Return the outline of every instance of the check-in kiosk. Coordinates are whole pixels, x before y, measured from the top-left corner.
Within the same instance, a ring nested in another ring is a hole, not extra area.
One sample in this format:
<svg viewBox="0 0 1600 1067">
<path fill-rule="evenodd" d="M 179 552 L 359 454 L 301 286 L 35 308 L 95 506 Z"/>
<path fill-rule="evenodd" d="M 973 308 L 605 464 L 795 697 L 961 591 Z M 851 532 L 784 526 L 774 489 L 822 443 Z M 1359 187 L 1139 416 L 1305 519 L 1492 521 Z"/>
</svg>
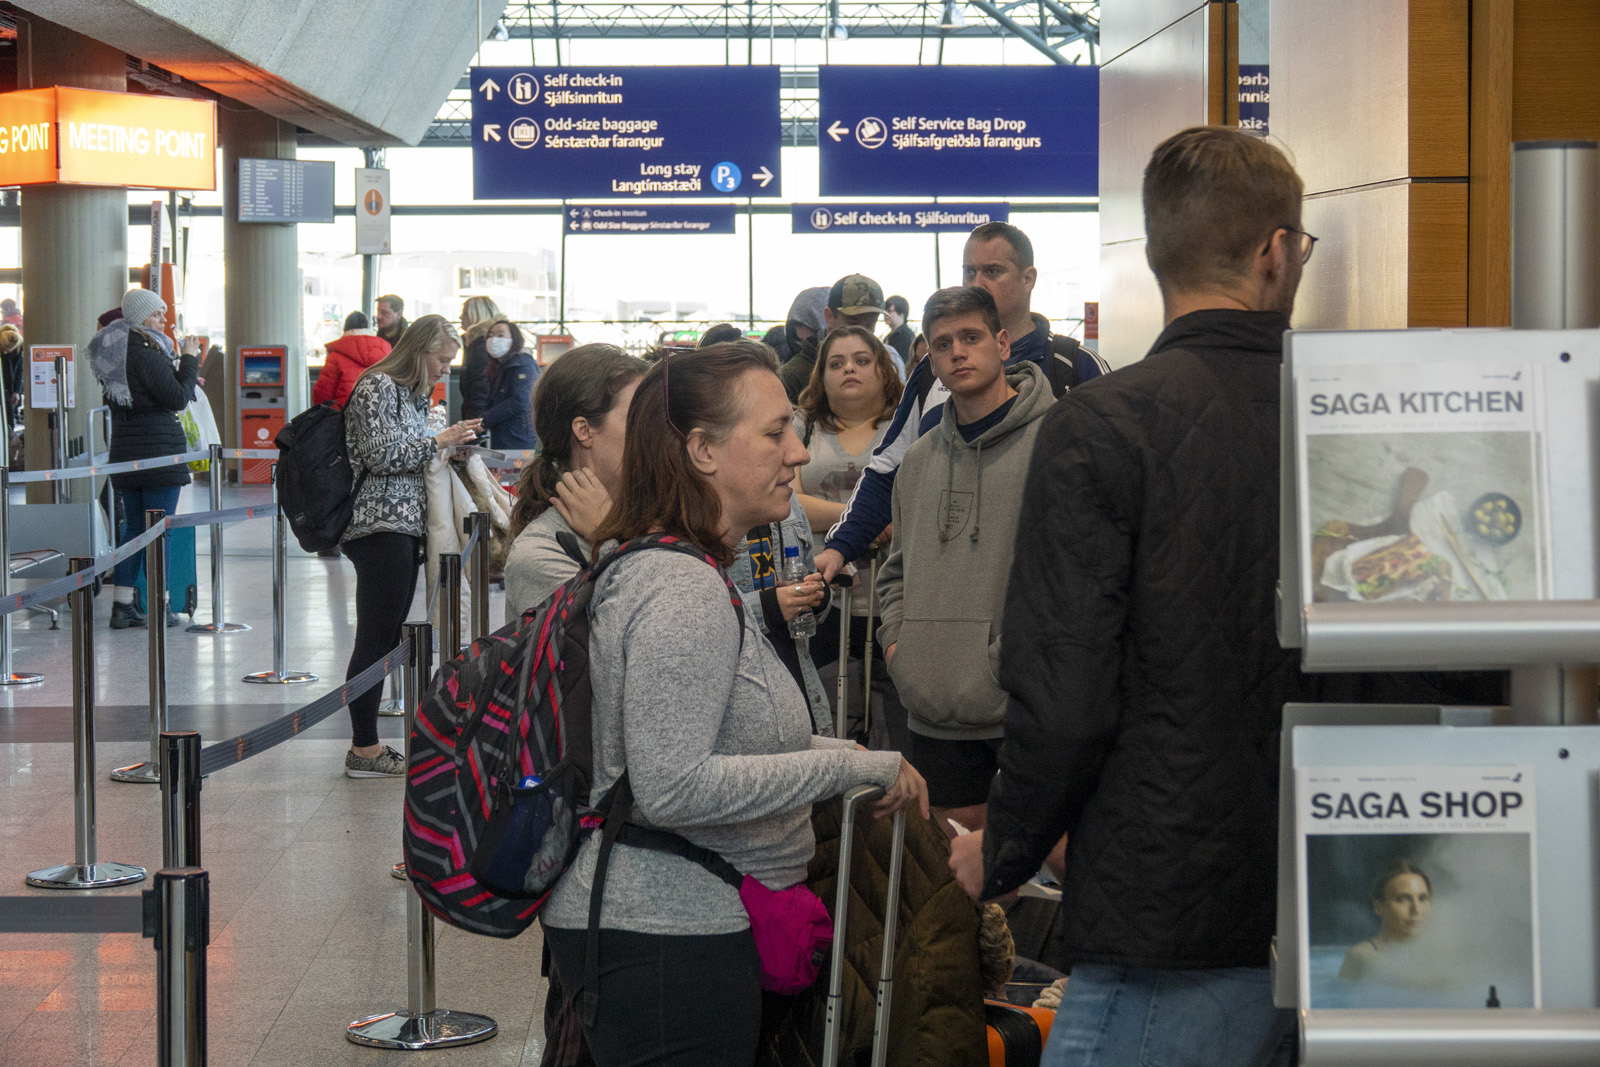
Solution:
<svg viewBox="0 0 1600 1067">
<path fill-rule="evenodd" d="M 250 449 L 273 448 L 276 435 L 286 422 L 285 376 L 287 350 L 285 346 L 247 346 L 238 348 L 237 402 L 240 447 Z M 271 479 L 271 460 L 244 460 L 241 466 L 241 481 L 246 484 L 269 484 Z"/>
</svg>

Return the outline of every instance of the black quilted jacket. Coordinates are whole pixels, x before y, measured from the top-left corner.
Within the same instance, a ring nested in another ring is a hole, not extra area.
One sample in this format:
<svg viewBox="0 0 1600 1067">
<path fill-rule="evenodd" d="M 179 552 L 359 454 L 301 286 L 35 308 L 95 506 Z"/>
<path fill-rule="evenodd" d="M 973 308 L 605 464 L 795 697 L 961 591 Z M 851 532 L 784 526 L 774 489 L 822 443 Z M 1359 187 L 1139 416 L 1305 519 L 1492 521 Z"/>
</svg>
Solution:
<svg viewBox="0 0 1600 1067">
<path fill-rule="evenodd" d="M 985 896 L 999 895 L 1031 877 L 1060 835 L 1070 832 L 1063 904 L 1044 962 L 1066 969 L 1075 961 L 1189 969 L 1265 965 L 1275 921 L 1276 817 L 1281 706 L 1295 700 L 1499 704 L 1505 697 L 1504 674 L 1305 676 L 1275 637 L 1274 604 L 1279 562 L 1279 384 L 1284 316 L 1272 313 L 1208 309 L 1181 317 L 1165 329 L 1145 361 L 1074 388 L 1044 417 L 1027 482 L 1004 618 L 1000 681 L 1010 695 L 999 776 L 987 810 Z"/>
<path fill-rule="evenodd" d="M 126 364 L 131 406 L 112 403 L 109 459 L 111 463 L 187 453 L 187 440 L 177 415 L 194 399 L 198 373 L 198 358 L 191 355 L 182 356 L 176 369 L 167 354 L 137 328 L 129 331 Z M 147 488 L 189 484 L 190 478 L 187 465 L 175 465 L 111 475 L 115 488 Z"/>
</svg>

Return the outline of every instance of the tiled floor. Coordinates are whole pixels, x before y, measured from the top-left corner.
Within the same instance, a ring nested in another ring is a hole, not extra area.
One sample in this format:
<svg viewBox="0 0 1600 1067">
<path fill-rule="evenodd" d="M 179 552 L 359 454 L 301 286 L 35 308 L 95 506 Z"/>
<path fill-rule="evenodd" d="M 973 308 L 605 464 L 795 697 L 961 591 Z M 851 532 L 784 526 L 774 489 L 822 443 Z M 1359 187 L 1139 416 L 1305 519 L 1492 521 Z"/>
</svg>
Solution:
<svg viewBox="0 0 1600 1067">
<path fill-rule="evenodd" d="M 361 1048 L 344 1040 L 345 1025 L 360 1016 L 404 1007 L 406 997 L 405 884 L 388 876 L 399 857 L 400 782 L 345 779 L 341 765 L 349 728 L 342 712 L 294 740 L 208 778 L 202 791 L 203 865 L 210 871 L 212 940 L 209 952 L 209 1062 L 220 1067 L 367 1064 L 408 1060 L 415 1054 Z M 168 629 L 168 688 L 173 728 L 198 728 L 208 742 L 236 734 L 322 695 L 342 679 L 352 633 L 353 572 L 348 561 L 308 557 L 291 544 L 288 574 L 288 666 L 322 675 L 316 684 L 279 687 L 242 684 L 243 675 L 272 666 L 270 522 L 261 520 L 228 528 L 227 618 L 254 626 L 246 633 L 217 638 Z M 141 1067 L 155 1063 L 154 952 L 150 941 L 121 934 L 0 934 L 0 1065 L 7 1067 Z M 42 618 L 16 627 L 15 666 L 47 675 L 41 686 L 0 690 L 0 898 L 51 893 L 24 886 L 26 872 L 73 858 L 70 630 L 50 631 Z M 144 758 L 148 748 L 146 636 L 143 630 L 110 631 L 108 593 L 96 605 L 98 859 L 157 868 L 162 857 L 157 789 L 110 782 L 108 769 Z M 537 930 L 507 943 L 442 928 L 438 941 L 438 1006 L 491 1015 L 500 1024 L 500 1035 L 480 1045 L 427 1055 L 454 1064 L 536 1065 L 542 1052 L 540 948 Z M 207 537 L 201 532 L 201 621 L 209 620 Z M 179 511 L 204 510 L 203 484 L 187 491 Z M 227 506 L 265 499 L 262 489 L 229 492 Z M 379 720 L 385 737 L 399 739 L 399 719 Z M 97 893 L 137 894 L 139 885 Z"/>
</svg>

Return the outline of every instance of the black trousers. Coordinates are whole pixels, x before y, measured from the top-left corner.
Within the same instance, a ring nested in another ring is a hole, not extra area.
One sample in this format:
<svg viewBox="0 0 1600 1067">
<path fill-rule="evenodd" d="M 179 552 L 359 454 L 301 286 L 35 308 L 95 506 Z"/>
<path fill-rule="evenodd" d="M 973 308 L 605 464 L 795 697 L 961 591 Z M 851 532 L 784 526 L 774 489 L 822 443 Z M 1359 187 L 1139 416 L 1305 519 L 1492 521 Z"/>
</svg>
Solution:
<svg viewBox="0 0 1600 1067">
<path fill-rule="evenodd" d="M 416 587 L 422 539 L 410 535 L 386 532 L 372 534 L 343 543 L 342 548 L 356 569 L 356 635 L 345 678 L 349 679 L 379 660 L 399 643 Z M 348 706 L 352 725 L 352 748 L 378 744 L 377 713 L 383 689 L 381 683 L 353 699 Z"/>
<path fill-rule="evenodd" d="M 750 931 L 724 935 L 662 936 L 610 930 L 599 931 L 599 1000 L 596 1024 L 583 1033 L 599 1067 L 749 1067 L 756 1059 L 763 1007 L 758 954 Z M 586 931 L 543 928 L 561 986 L 577 1001 L 583 985 Z"/>
</svg>

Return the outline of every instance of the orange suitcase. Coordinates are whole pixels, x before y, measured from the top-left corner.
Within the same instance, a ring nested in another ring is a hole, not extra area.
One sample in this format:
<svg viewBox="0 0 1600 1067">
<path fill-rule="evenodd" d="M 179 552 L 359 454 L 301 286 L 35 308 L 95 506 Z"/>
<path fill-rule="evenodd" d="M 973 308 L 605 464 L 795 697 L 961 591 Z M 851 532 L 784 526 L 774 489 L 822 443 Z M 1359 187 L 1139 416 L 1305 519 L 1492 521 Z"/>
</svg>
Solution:
<svg viewBox="0 0 1600 1067">
<path fill-rule="evenodd" d="M 1048 1038 L 1055 1013 L 1052 1009 L 1024 1007 L 1000 1000 L 985 999 L 985 1009 L 990 1067 L 1038 1067 L 1044 1045 Z"/>
</svg>

